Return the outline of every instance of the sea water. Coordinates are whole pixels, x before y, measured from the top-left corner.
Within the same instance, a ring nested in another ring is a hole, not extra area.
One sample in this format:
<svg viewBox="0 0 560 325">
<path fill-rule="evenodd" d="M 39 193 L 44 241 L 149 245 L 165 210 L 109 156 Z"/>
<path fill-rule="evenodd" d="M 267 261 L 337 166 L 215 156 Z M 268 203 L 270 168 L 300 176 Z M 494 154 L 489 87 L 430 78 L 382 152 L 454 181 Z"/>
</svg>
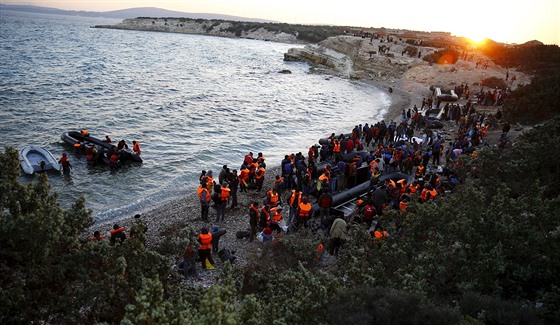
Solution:
<svg viewBox="0 0 560 325">
<path fill-rule="evenodd" d="M 89 28 L 99 24 L 116 24 L 119 20 L 11 12 L 1 11 L 0 19 L 0 147 L 11 146 L 18 150 L 27 145 L 43 145 L 57 157 L 68 151 L 73 168 L 70 175 L 48 175 L 53 190 L 59 193 L 60 204 L 66 209 L 80 196 L 85 197 L 87 207 L 93 210 L 96 221 L 106 221 L 132 215 L 168 200 L 175 199 L 195 191 L 200 170 L 213 170 L 216 176 L 224 164 L 238 170 L 245 154 L 263 152 L 270 166 L 279 165 L 283 155 L 300 151 L 306 153 L 307 148 L 332 132 L 349 132 L 356 124 L 380 120 L 391 102 L 385 93 L 369 85 L 340 78 L 309 73 L 309 67 L 306 63 L 283 62 L 283 54 L 296 45 L 241 39 L 234 39 L 194 35 Z M 141 142 L 143 163 L 128 166 L 112 173 L 107 165 L 89 166 L 82 155 L 78 155 L 59 138 L 64 131 L 87 129 L 92 135 L 103 138 L 108 134 L 115 142 L 124 138 L 131 148 L 132 139 Z M 36 181 L 37 177 L 21 176 L 22 183 Z M 280 70 L 289 70 L 292 74 L 281 74 Z"/>
</svg>

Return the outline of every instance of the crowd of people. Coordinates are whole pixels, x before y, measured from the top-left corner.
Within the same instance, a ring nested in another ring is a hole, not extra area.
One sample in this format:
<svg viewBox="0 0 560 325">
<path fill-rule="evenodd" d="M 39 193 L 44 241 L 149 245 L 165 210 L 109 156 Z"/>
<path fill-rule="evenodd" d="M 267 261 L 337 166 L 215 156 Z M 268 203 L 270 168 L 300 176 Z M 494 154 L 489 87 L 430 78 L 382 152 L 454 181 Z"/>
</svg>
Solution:
<svg viewBox="0 0 560 325">
<path fill-rule="evenodd" d="M 421 110 L 416 107 L 403 112 L 401 121 L 386 123 L 382 121 L 373 124 L 357 125 L 347 134 L 331 135 L 310 147 L 306 154 L 301 152 L 285 155 L 281 162 L 280 173 L 275 175 L 271 188 L 263 188 L 266 171 L 266 160 L 261 152 L 255 157 L 251 151 L 244 158 L 238 172 L 224 165 L 216 182 L 211 170 L 201 172 L 200 184 L 197 191 L 201 205 L 201 220 L 208 223 L 210 207 L 215 206 L 217 224 L 226 220 L 226 208 L 234 209 L 238 207 L 237 197 L 238 191 L 261 199 L 253 200 L 247 209 L 248 223 L 247 240 L 271 241 L 276 237 L 308 227 L 313 223 L 319 225 L 312 230 L 321 230 L 330 238 L 328 251 L 335 255 L 349 234 L 342 229 L 351 223 L 363 224 L 377 244 L 390 234 L 377 219 L 388 209 L 394 209 L 402 214 L 406 212 L 408 203 L 412 201 L 423 203 L 435 200 L 439 196 L 452 190 L 459 181 L 456 169 L 462 166 L 462 155 L 476 156 L 476 148 L 482 141 L 488 127 L 487 117 L 481 113 L 469 102 L 465 105 L 447 104 L 441 109 L 437 101 L 429 99 L 423 101 Z M 333 210 L 333 195 L 350 189 L 365 182 L 369 184 L 368 191 L 356 197 L 355 212 L 350 216 L 345 216 Z M 452 140 L 448 134 L 426 127 L 423 120 L 427 110 L 443 109 L 442 120 L 454 120 L 459 129 Z M 398 235 L 400 224 L 392 225 L 393 235 Z M 397 177 L 382 177 L 397 173 Z"/>
<path fill-rule="evenodd" d="M 232 169 L 224 164 L 217 177 L 212 170 L 203 170 L 199 177 L 199 185 L 196 191 L 201 208 L 200 219 L 205 224 L 227 225 L 228 212 L 239 208 L 238 195 L 242 195 L 249 199 L 250 205 L 240 207 L 246 209 L 247 225 L 246 229 L 236 229 L 237 238 L 249 241 L 270 242 L 288 233 L 308 228 L 312 231 L 321 231 L 329 239 L 326 243 L 330 255 L 336 255 L 345 241 L 350 238 L 349 224 L 358 224 L 369 232 L 374 242 L 380 246 L 386 236 L 398 236 L 401 224 L 382 225 L 379 220 L 389 208 L 402 215 L 406 215 L 409 202 L 417 202 L 421 204 L 435 200 L 442 194 L 449 193 L 459 181 L 456 170 L 462 166 L 462 156 L 476 156 L 476 148 L 482 142 L 488 127 L 487 115 L 479 112 L 469 102 L 464 106 L 453 104 L 438 108 L 439 102 L 424 99 L 420 110 L 416 107 L 403 112 L 400 121 L 380 121 L 372 124 L 356 125 L 349 133 L 330 136 L 309 147 L 306 153 L 299 152 L 285 155 L 280 164 L 280 172 L 272 177 L 267 175 L 267 161 L 262 153 L 245 155 L 239 169 Z M 235 260 L 227 249 L 218 250 L 219 238 L 225 233 L 225 229 L 214 226 L 211 231 L 207 226 L 201 228 L 196 240 L 191 240 L 182 254 L 183 259 L 182 268 L 185 277 L 197 276 L 196 261 L 200 262 L 203 269 L 212 268 L 214 263 L 213 254 L 218 254 L 222 260 Z M 459 129 L 453 136 L 427 126 L 424 122 L 426 111 L 443 108 L 442 120 L 453 120 Z M 366 189 L 353 197 L 355 210 L 348 216 L 334 209 L 335 195 L 352 189 L 367 183 Z M 112 244 L 126 240 L 125 229 L 115 224 L 110 236 Z M 211 220 L 210 211 L 215 211 L 215 219 Z M 265 183 L 265 177 L 272 180 Z"/>
</svg>

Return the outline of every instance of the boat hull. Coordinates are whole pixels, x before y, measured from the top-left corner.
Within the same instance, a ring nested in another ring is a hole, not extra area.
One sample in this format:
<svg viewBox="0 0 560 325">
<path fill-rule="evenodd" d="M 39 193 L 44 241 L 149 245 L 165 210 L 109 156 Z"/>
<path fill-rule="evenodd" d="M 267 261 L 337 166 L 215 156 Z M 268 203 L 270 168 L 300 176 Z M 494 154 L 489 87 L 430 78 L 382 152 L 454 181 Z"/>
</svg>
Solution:
<svg viewBox="0 0 560 325">
<path fill-rule="evenodd" d="M 46 149 L 42 147 L 38 146 L 26 146 L 20 151 L 19 158 L 21 167 L 25 174 L 31 175 L 36 172 L 49 171 L 51 170 L 56 171 L 60 171 L 61 167 L 55 157 Z M 45 164 L 41 164 L 42 161 Z"/>
<path fill-rule="evenodd" d="M 66 143 L 73 146 L 79 143 L 86 145 L 95 145 L 104 150 L 105 153 L 111 149 L 114 145 L 112 143 L 106 142 L 98 138 L 91 135 L 82 136 L 81 132 L 73 131 L 64 132 L 61 136 L 61 139 Z M 121 150 L 119 156 L 120 160 L 123 162 L 131 161 L 134 162 L 142 162 L 142 158 L 138 155 L 129 150 Z M 105 162 L 108 162 L 108 159 L 104 159 Z"/>
</svg>

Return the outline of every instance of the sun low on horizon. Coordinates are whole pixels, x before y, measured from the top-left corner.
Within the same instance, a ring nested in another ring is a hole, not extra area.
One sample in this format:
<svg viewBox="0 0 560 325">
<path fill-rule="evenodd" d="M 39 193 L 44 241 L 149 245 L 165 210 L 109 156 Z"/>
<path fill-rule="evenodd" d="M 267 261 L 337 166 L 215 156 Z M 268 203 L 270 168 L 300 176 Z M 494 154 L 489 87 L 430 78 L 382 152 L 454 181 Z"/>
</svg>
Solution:
<svg viewBox="0 0 560 325">
<path fill-rule="evenodd" d="M 488 38 L 502 43 L 522 43 L 533 40 L 538 40 L 546 44 L 560 44 L 560 0 L 501 1 L 472 0 L 462 3 L 453 3 L 431 0 L 403 0 L 391 2 L 377 2 L 358 0 L 348 4 L 330 0 L 235 0 L 194 0 L 190 1 L 176 0 L 84 0 L 80 1 L 60 0 L 2 0 L 2 4 L 25 4 L 69 10 L 108 11 L 141 7 L 154 7 L 182 12 L 223 14 L 251 18 L 258 18 L 288 23 L 307 24 L 324 24 L 363 27 L 382 27 L 407 30 L 449 32 L 453 35 L 468 38 L 475 42 L 480 42 Z"/>
</svg>

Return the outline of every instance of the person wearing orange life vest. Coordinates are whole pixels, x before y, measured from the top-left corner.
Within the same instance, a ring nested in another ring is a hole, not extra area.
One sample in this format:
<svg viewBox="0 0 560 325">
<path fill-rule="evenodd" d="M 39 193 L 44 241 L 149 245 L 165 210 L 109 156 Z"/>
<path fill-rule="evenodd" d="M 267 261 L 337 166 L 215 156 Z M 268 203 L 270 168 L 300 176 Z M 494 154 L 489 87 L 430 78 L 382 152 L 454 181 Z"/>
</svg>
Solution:
<svg viewBox="0 0 560 325">
<path fill-rule="evenodd" d="M 408 203 L 410 200 L 410 190 L 411 189 L 407 188 L 405 193 L 401 195 L 399 203 L 399 212 L 401 213 L 406 212 L 407 207 Z"/>
<path fill-rule="evenodd" d="M 408 185 L 408 190 L 410 190 L 410 194 L 416 194 L 420 187 L 420 185 L 416 179 L 415 181 Z"/>
<path fill-rule="evenodd" d="M 268 224 L 270 219 L 270 207 L 267 205 L 263 205 L 260 212 L 259 225 L 259 227 L 261 230 L 265 228 Z"/>
<path fill-rule="evenodd" d="M 288 225 L 291 225 L 294 220 L 296 216 L 298 207 L 301 202 L 302 194 L 301 190 L 299 192 L 294 189 L 291 191 L 291 195 L 288 200 L 288 205 L 289 203 L 290 208 L 289 212 Z"/>
<path fill-rule="evenodd" d="M 205 182 L 204 182 L 197 188 L 197 193 L 199 196 L 200 201 L 201 205 L 201 220 L 207 222 L 208 220 L 208 215 L 210 204 L 211 197 L 210 193 L 207 188 L 207 186 Z"/>
<path fill-rule="evenodd" d="M 426 201 L 428 192 L 427 186 L 425 186 L 420 193 L 419 198 L 419 202 L 422 203 Z"/>
<path fill-rule="evenodd" d="M 207 259 L 213 266 L 214 263 L 211 252 L 212 244 L 212 235 L 207 228 L 202 228 L 200 233 L 197 238 L 198 242 L 200 243 L 199 252 L 199 256 L 203 270 L 207 268 L 206 263 Z"/>
<path fill-rule="evenodd" d="M 70 170 L 72 167 L 68 159 L 66 152 L 63 152 L 61 157 L 58 161 L 59 164 L 62 165 L 63 169 L 63 173 L 67 174 L 68 172 L 69 174 Z"/>
<path fill-rule="evenodd" d="M 382 227 L 378 224 L 377 224 L 375 229 L 372 235 L 373 238 L 374 236 L 374 243 L 376 243 L 379 247 L 381 244 L 382 240 L 388 237 L 388 235 L 387 231 L 384 231 Z"/>
<path fill-rule="evenodd" d="M 207 189 L 211 192 L 215 184 L 213 177 L 213 173 L 212 170 L 208 170 L 206 174 L 206 181 Z"/>
<path fill-rule="evenodd" d="M 330 179 L 328 175 L 324 173 L 319 176 L 317 184 L 317 189 L 318 193 L 329 192 L 330 192 L 329 183 L 330 183 Z"/>
<path fill-rule="evenodd" d="M 92 238 L 91 236 L 89 239 L 91 241 L 96 241 L 101 240 L 105 238 L 105 236 L 102 236 L 99 231 L 95 231 Z"/>
<path fill-rule="evenodd" d="M 420 165 L 417 166 L 417 171 L 416 169 L 415 177 L 416 179 L 421 178 L 423 177 L 425 170 L 425 166 L 424 166 L 420 164 Z"/>
<path fill-rule="evenodd" d="M 257 159 L 253 159 L 253 161 L 252 163 L 248 165 L 249 172 L 249 176 L 250 182 L 254 182 L 255 180 L 255 175 L 259 167 L 259 165 Z"/>
<path fill-rule="evenodd" d="M 242 165 L 238 179 L 239 179 L 240 191 L 241 192 L 247 192 L 247 190 L 249 183 L 249 170 L 246 165 Z"/>
<path fill-rule="evenodd" d="M 264 166 L 262 167 L 266 168 L 266 164 L 265 162 L 266 158 L 264 156 L 262 152 L 259 152 L 257 156 L 257 162 L 258 164 Z"/>
<path fill-rule="evenodd" d="M 308 198 L 307 197 L 303 197 L 300 204 L 299 205 L 297 214 L 296 225 L 297 230 L 302 224 L 306 229 L 307 227 L 307 223 L 312 213 L 312 206 L 309 202 Z"/>
<path fill-rule="evenodd" d="M 378 168 L 379 170 L 379 158 L 376 158 L 371 161 L 369 165 L 370 169 L 369 167 L 370 174 L 373 174 L 375 172 L 375 168 Z"/>
<path fill-rule="evenodd" d="M 333 152 L 333 156 L 336 156 L 341 154 L 341 146 L 339 140 L 334 140 Z"/>
<path fill-rule="evenodd" d="M 262 164 L 261 163 L 255 173 L 256 190 L 257 192 L 261 191 L 263 186 L 265 173 L 266 170 Z"/>
<path fill-rule="evenodd" d="M 431 184 L 427 183 L 421 193 L 419 199 L 420 203 L 425 202 L 431 199 L 432 200 L 434 200 L 437 195 L 437 190 L 434 189 Z"/>
<path fill-rule="evenodd" d="M 278 206 L 280 198 L 280 197 L 277 191 L 273 188 L 267 192 L 267 204 L 272 208 Z"/>
<path fill-rule="evenodd" d="M 397 188 L 398 188 L 400 192 L 399 194 L 402 195 L 404 193 L 405 193 L 407 187 L 405 179 L 401 179 L 397 181 Z"/>
<path fill-rule="evenodd" d="M 132 141 L 133 145 L 133 149 L 134 153 L 136 153 L 138 155 L 142 154 L 141 153 L 140 147 L 140 143 L 134 140 Z"/>
<path fill-rule="evenodd" d="M 283 217 L 282 211 L 282 207 L 275 207 L 270 209 L 270 217 L 269 226 L 272 230 L 276 230 L 278 232 L 276 233 L 281 233 L 282 230 L 280 226 L 280 223 Z"/>
<path fill-rule="evenodd" d="M 216 207 L 217 213 L 216 222 L 224 221 L 225 219 L 225 212 L 230 196 L 230 191 L 229 184 L 225 183 L 221 185 L 220 194 L 220 201 L 216 203 Z"/>
<path fill-rule="evenodd" d="M 114 224 L 113 228 L 114 229 L 110 231 L 110 244 L 113 245 L 118 242 L 122 244 L 126 239 L 125 229 L 124 227 L 120 227 L 118 224 Z"/>
</svg>

